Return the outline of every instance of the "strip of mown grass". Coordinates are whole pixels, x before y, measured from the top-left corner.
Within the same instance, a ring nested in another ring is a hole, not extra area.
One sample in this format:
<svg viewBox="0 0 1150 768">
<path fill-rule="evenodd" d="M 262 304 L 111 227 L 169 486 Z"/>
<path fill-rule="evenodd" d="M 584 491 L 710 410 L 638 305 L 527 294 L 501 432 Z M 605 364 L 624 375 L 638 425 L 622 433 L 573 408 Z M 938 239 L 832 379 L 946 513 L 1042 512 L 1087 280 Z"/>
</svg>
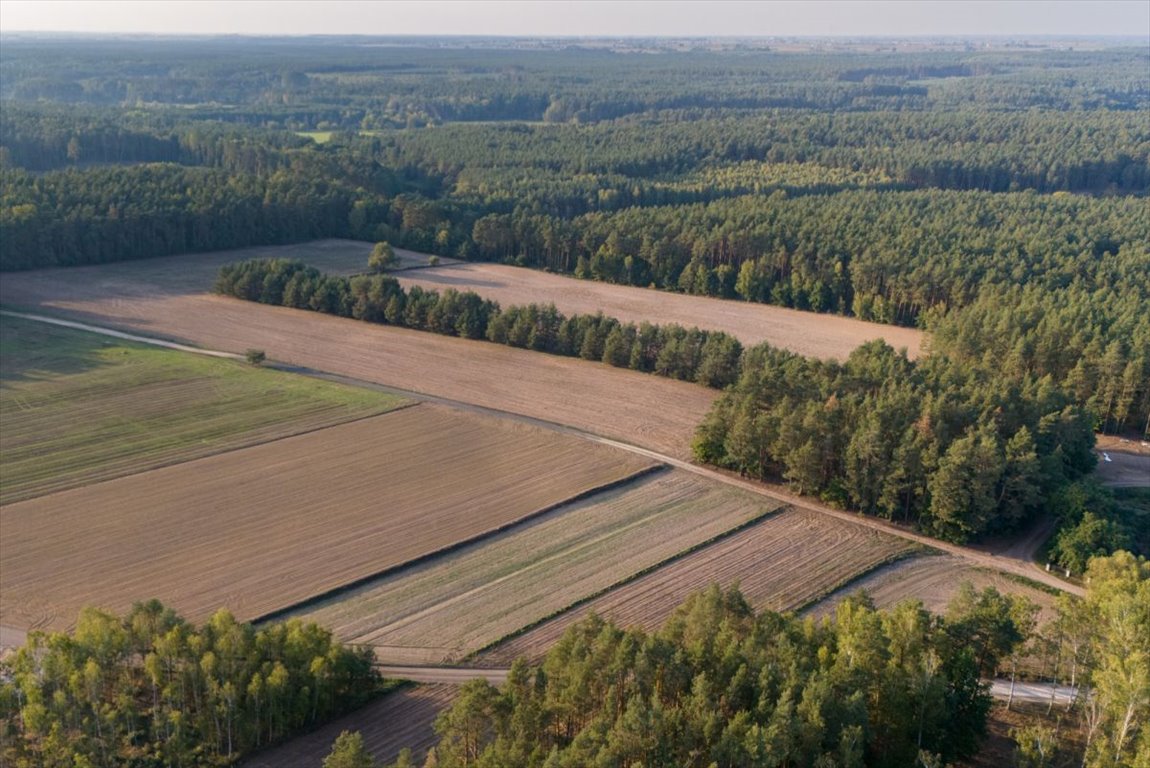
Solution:
<svg viewBox="0 0 1150 768">
<path fill-rule="evenodd" d="M 393 395 L 251 366 L 240 362 L 145 346 L 92 334 L 4 316 L 0 324 L 0 505 L 366 417 L 395 409 L 409 402 Z"/>
</svg>

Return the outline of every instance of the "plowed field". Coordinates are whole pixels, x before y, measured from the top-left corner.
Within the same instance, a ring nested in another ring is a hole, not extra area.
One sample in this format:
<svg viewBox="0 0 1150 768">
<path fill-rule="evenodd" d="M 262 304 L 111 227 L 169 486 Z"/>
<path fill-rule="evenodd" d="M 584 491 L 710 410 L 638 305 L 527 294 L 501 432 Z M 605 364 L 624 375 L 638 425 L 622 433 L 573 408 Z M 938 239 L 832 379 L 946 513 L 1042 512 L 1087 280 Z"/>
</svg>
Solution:
<svg viewBox="0 0 1150 768">
<path fill-rule="evenodd" d="M 320 768 L 334 741 L 343 730 L 360 731 L 366 747 L 379 765 L 393 762 L 403 748 L 411 748 L 418 766 L 427 752 L 437 741 L 433 728 L 434 718 L 454 700 L 459 688 L 453 685 L 425 685 L 388 694 L 377 701 L 311 732 L 292 739 L 280 747 L 257 754 L 242 763 L 243 768 Z"/>
<path fill-rule="evenodd" d="M 923 335 L 919 330 L 880 324 L 834 315 L 813 313 L 755 303 L 686 295 L 586 280 L 505 265 L 464 263 L 397 274 L 404 287 L 415 285 L 440 291 L 450 287 L 462 291 L 471 290 L 502 305 L 553 304 L 565 314 L 593 314 L 599 311 L 625 322 L 675 323 L 683 326 L 728 332 L 748 346 L 764 342 L 807 356 L 844 360 L 855 348 L 868 341 L 881 338 L 895 348 L 906 347 L 911 358 L 920 354 Z"/>
<path fill-rule="evenodd" d="M 211 286 L 211 279 L 188 280 L 173 264 L 164 269 L 143 260 L 126 264 L 6 274 L 0 284 L 0 303 L 214 349 L 241 353 L 249 348 L 262 349 L 273 360 L 569 425 L 683 458 L 689 457 L 692 435 L 719 392 L 695 385 L 576 359 L 556 357 L 535 352 L 230 299 L 203 293 Z"/>
<path fill-rule="evenodd" d="M 859 589 L 865 590 L 879 608 L 887 608 L 905 600 L 913 599 L 922 601 L 925 608 L 935 613 L 944 613 L 947 605 L 963 582 L 971 582 L 978 590 L 991 585 L 1001 592 L 1024 595 L 1041 607 L 1040 625 L 1053 617 L 1054 597 L 1047 592 L 1027 585 L 996 572 L 974 566 L 948 554 L 908 559 L 877 570 L 829 596 L 810 609 L 810 616 L 829 615 L 840 600 Z"/>
<path fill-rule="evenodd" d="M 197 622 L 224 606 L 244 621 L 275 611 L 503 526 L 590 489 L 626 478 L 653 465 L 641 457 L 529 426 L 426 404 L 333 428 L 0 507 L 0 623 L 20 628 L 69 626 L 82 606 L 90 604 L 123 613 L 135 601 L 155 597 Z"/>
<path fill-rule="evenodd" d="M 376 646 L 379 658 L 394 663 L 434 664 L 458 659 L 517 630 L 775 509 L 768 500 L 678 471 L 660 473 L 558 509 L 519 528 L 340 595 L 297 615 L 328 627 L 342 640 Z"/>
<path fill-rule="evenodd" d="M 716 582 L 726 587 L 736 583 L 755 609 L 792 610 L 815 600 L 859 574 L 913 550 L 914 545 L 893 536 L 827 518 L 808 510 L 788 509 L 608 593 L 481 654 L 480 661 L 484 666 L 505 666 L 521 655 L 533 661 L 541 658 L 569 626 L 593 611 L 626 627 L 658 628 L 689 594 Z"/>
<path fill-rule="evenodd" d="M 5 316 L 0 319 L 0 505 L 334 425 L 393 409 L 406 401 L 391 395 L 253 367 L 236 361 L 215 359 L 120 341 L 82 332 Z"/>
</svg>

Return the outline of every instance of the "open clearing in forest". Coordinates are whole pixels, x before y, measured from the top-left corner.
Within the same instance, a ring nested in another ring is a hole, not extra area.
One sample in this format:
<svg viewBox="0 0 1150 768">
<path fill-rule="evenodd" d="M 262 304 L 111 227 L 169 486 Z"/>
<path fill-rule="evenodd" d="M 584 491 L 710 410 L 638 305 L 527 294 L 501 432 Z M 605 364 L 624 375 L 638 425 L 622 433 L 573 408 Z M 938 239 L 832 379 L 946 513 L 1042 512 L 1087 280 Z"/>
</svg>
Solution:
<svg viewBox="0 0 1150 768">
<path fill-rule="evenodd" d="M 455 661 L 515 631 L 554 614 L 586 598 L 777 509 L 769 500 L 679 471 L 662 472 L 557 509 L 516 529 L 339 595 L 294 615 L 330 628 L 340 640 L 376 646 L 378 658 L 393 663 L 433 664 Z"/>
<path fill-rule="evenodd" d="M 242 363 L 171 351 L 6 316 L 0 319 L 0 505 L 314 430 L 391 410 L 408 402 L 392 395 L 254 367 Z"/>
<path fill-rule="evenodd" d="M 917 549 L 916 544 L 863 527 L 831 519 L 811 511 L 792 507 L 605 594 L 505 642 L 478 657 L 483 666 L 505 666 L 521 655 L 533 661 L 540 659 L 569 626 L 593 612 L 626 627 L 640 627 L 649 631 L 659 628 L 688 595 L 716 582 L 726 587 L 736 584 L 755 609 L 792 610 L 815 600 L 858 575 Z"/>
<path fill-rule="evenodd" d="M 208 348 L 241 353 L 250 347 L 264 350 L 270 359 L 362 380 L 569 425 L 681 458 L 689 458 L 693 433 L 719 392 L 704 387 L 577 359 L 557 357 L 531 351 L 248 302 L 207 294 L 216 270 L 189 281 L 180 268 L 180 260 L 206 257 L 199 255 L 85 267 L 5 274 L 0 284 L 0 303 Z"/>
<path fill-rule="evenodd" d="M 831 614 L 842 599 L 860 590 L 865 590 L 879 608 L 888 608 L 906 600 L 920 600 L 926 609 L 937 614 L 945 613 L 946 607 L 963 582 L 969 582 L 977 589 L 994 586 L 999 592 L 1022 595 L 1039 605 L 1041 612 L 1039 620 L 1040 625 L 1053 618 L 1054 595 L 1001 573 L 978 567 L 951 555 L 934 555 L 907 559 L 877 570 L 833 593 L 806 612 L 810 615 L 818 617 Z"/>
<path fill-rule="evenodd" d="M 458 685 L 423 685 L 390 693 L 363 708 L 331 722 L 312 732 L 295 737 L 278 747 L 257 754 L 242 762 L 243 768 L 321 768 L 336 738 L 345 730 L 358 731 L 362 734 L 366 748 L 380 765 L 394 761 L 403 748 L 411 748 L 416 765 L 421 765 L 426 753 L 438 740 L 433 729 L 435 717 L 452 703 L 459 690 Z"/>
<path fill-rule="evenodd" d="M 522 424 L 430 405 L 420 405 L 381 416 L 0 507 L 0 623 L 18 628 L 71 626 L 82 606 L 93 605 L 123 614 L 135 601 L 158 598 L 192 621 L 202 621 L 223 606 L 245 621 L 288 607 L 499 528 L 589 490 L 626 479 L 654 465 L 642 457 Z"/>
<path fill-rule="evenodd" d="M 906 347 L 911 358 L 919 356 L 924 335 L 919 330 L 880 324 L 840 316 L 801 311 L 762 304 L 689 295 L 612 284 L 498 264 L 462 263 L 396 275 L 404 287 L 415 285 L 440 291 L 450 288 L 473 291 L 502 305 L 553 304 L 564 314 L 593 314 L 598 311 L 625 322 L 671 323 L 710 330 L 726 331 L 748 346 L 765 342 L 806 356 L 844 360 L 857 346 L 880 337 L 896 348 Z"/>
</svg>

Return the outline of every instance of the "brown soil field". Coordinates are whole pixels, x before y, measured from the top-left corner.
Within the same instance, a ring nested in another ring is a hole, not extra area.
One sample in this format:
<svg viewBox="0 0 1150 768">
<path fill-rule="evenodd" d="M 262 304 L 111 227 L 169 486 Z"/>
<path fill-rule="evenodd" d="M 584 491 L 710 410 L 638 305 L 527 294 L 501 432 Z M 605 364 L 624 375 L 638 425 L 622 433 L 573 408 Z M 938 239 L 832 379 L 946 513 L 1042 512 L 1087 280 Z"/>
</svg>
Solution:
<svg viewBox="0 0 1150 768">
<path fill-rule="evenodd" d="M 155 597 L 197 623 L 224 606 L 241 620 L 250 620 L 492 531 L 591 489 L 622 480 L 653 465 L 642 457 L 526 425 L 431 405 L 421 405 L 369 419 L 0 507 L 0 623 L 17 628 L 68 628 L 85 604 L 123 613 L 136 601 Z"/>
<path fill-rule="evenodd" d="M 479 662 L 485 666 L 504 667 L 521 655 L 532 661 L 540 659 L 570 625 L 592 612 L 626 626 L 653 630 L 659 627 L 688 595 L 716 582 L 725 586 L 736 584 L 755 609 L 793 610 L 817 599 L 861 573 L 914 550 L 915 546 L 901 539 L 800 509 L 788 509 L 607 593 L 480 654 Z"/>
<path fill-rule="evenodd" d="M 830 595 L 807 611 L 808 615 L 820 617 L 832 614 L 836 605 L 845 597 L 861 589 L 865 590 L 879 608 L 887 608 L 909 599 L 920 600 L 926 609 L 935 613 L 943 613 L 963 582 L 969 582 L 978 590 L 992 585 L 1001 592 L 1026 596 L 1040 606 L 1039 625 L 1053 618 L 1054 596 L 1047 592 L 1027 585 L 1000 573 L 977 567 L 951 555 L 934 555 L 904 560 L 882 568 L 855 581 Z"/>
<path fill-rule="evenodd" d="M 437 741 L 433 728 L 435 717 L 452 703 L 458 691 L 458 685 L 423 685 L 387 694 L 372 704 L 329 723 L 310 733 L 294 738 L 278 747 L 257 754 L 240 763 L 243 768 L 321 768 L 325 757 L 330 753 L 332 744 L 342 731 L 360 731 L 366 747 L 379 766 L 394 761 L 403 748 L 411 748 L 417 765 L 421 764 L 427 752 Z"/>
<path fill-rule="evenodd" d="M 704 387 L 576 359 L 556 357 L 530 351 L 247 302 L 207 294 L 214 268 L 191 279 L 181 260 L 207 257 L 199 255 L 87 267 L 6 274 L 0 284 L 0 303 L 212 349 L 241 353 L 250 348 L 263 349 L 270 360 L 321 370 L 366 381 L 561 423 L 679 457 L 689 457 L 691 437 L 719 392 Z"/>
<path fill-rule="evenodd" d="M 1096 434 L 1096 451 L 1111 451 L 1146 456 L 1150 456 L 1150 440 L 1099 434 Z"/>
<path fill-rule="evenodd" d="M 433 664 L 455 662 L 515 631 L 551 616 L 586 598 L 779 508 L 768 500 L 679 471 L 658 473 L 554 510 L 515 529 L 330 598 L 291 615 L 326 626 L 342 641 L 376 646 L 378 657 L 388 663 Z"/>
<path fill-rule="evenodd" d="M 441 291 L 448 288 L 473 291 L 504 306 L 552 303 L 565 314 L 593 314 L 598 311 L 625 322 L 671 323 L 727 332 L 749 346 L 765 342 L 810 357 L 844 360 L 851 351 L 866 341 L 881 338 L 895 348 L 905 347 L 912 359 L 922 353 L 922 331 L 868 322 L 840 316 L 807 312 L 755 303 L 681 294 L 572 278 L 561 275 L 498 264 L 462 263 L 404 273 L 397 278 L 404 287 L 415 285 Z"/>
</svg>

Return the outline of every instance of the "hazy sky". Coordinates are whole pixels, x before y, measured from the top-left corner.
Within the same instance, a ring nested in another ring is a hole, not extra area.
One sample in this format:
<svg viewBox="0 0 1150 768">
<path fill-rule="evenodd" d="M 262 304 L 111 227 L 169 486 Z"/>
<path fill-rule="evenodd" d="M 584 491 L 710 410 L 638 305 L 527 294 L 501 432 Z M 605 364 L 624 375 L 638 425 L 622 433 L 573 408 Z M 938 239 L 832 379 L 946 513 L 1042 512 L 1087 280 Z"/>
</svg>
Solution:
<svg viewBox="0 0 1150 768">
<path fill-rule="evenodd" d="M 0 0 L 0 30 L 167 33 L 172 34 L 381 34 L 584 35 L 755 36 L 792 35 L 1133 35 L 1150 37 L 1150 0 L 763 0 L 698 2 L 693 0 L 403 0 L 369 2 L 365 0 L 227 0 Z"/>
</svg>

